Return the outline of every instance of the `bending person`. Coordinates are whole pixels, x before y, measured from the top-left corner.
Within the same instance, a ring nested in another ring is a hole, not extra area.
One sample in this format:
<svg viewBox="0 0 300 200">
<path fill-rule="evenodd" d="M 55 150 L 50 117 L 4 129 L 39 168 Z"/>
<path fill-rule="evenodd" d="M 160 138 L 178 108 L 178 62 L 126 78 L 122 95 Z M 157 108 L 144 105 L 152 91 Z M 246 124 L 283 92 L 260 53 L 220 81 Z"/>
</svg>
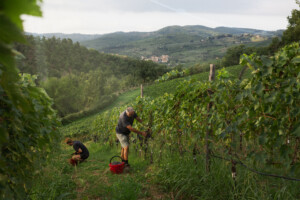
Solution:
<svg viewBox="0 0 300 200">
<path fill-rule="evenodd" d="M 72 139 L 68 138 L 67 137 L 65 141 L 67 145 L 72 146 L 73 146 L 73 147 L 75 151 L 75 153 L 73 153 L 72 159 L 76 161 L 80 161 L 81 162 L 88 158 L 89 156 L 89 152 L 85 145 L 79 141 L 72 141 Z"/>
</svg>

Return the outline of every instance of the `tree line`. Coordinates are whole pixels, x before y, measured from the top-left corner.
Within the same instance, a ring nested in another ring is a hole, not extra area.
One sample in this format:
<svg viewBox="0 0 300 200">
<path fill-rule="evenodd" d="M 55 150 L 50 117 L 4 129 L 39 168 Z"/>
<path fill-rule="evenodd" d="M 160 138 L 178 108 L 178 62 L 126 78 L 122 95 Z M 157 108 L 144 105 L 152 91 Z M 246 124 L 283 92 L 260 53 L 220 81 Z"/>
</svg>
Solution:
<svg viewBox="0 0 300 200">
<path fill-rule="evenodd" d="M 80 46 L 79 42 L 73 43 L 72 39 L 61 39 L 53 37 L 49 39 L 26 35 L 27 44 L 15 43 L 15 49 L 20 53 L 17 57 L 17 64 L 21 73 L 37 74 L 38 78 L 38 84 L 43 87 L 54 100 L 54 107 L 58 112 L 61 117 L 72 118 L 97 110 L 106 106 L 113 101 L 118 93 L 140 84 L 153 81 L 168 71 L 167 66 L 157 64 L 151 61 L 143 61 L 123 56 L 101 53 L 95 50 Z"/>
<path fill-rule="evenodd" d="M 258 55 L 265 55 L 269 56 L 274 55 L 274 53 L 284 46 L 293 42 L 299 42 L 300 40 L 300 10 L 294 9 L 293 9 L 290 16 L 287 17 L 289 23 L 287 28 L 283 33 L 282 37 L 275 37 L 273 38 L 271 43 L 267 46 L 257 47 L 247 47 L 247 46 L 243 44 L 236 46 L 230 47 L 227 51 L 223 58 L 222 57 L 221 65 L 226 67 L 239 64 L 240 56 L 244 54 L 250 54 L 255 53 Z M 296 0 L 296 2 L 300 7 L 300 1 Z"/>
</svg>

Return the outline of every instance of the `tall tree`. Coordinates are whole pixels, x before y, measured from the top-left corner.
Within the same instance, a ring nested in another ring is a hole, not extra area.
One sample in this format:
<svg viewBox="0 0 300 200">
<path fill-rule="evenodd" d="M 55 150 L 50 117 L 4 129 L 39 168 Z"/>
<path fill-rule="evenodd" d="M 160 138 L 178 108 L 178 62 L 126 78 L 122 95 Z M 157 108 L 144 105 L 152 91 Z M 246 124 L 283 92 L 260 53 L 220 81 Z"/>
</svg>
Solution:
<svg viewBox="0 0 300 200">
<path fill-rule="evenodd" d="M 283 44 L 288 44 L 292 42 L 299 42 L 300 40 L 300 10 L 294 9 L 293 9 L 291 14 L 292 15 L 287 17 L 289 24 L 287 28 L 288 29 L 284 31 L 283 34 L 282 40 Z M 298 0 L 296 0 L 296 4 L 298 4 L 300 8 L 300 2 L 299 0 Z"/>
</svg>

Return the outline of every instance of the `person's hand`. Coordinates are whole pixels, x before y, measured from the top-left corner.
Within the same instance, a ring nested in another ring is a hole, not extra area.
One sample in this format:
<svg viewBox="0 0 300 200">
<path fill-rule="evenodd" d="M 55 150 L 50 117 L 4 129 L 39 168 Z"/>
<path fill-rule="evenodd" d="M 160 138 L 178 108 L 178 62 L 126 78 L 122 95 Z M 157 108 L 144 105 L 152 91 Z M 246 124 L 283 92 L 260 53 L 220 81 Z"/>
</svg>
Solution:
<svg viewBox="0 0 300 200">
<path fill-rule="evenodd" d="M 143 131 L 141 133 L 145 138 L 147 136 L 147 132 Z"/>
</svg>

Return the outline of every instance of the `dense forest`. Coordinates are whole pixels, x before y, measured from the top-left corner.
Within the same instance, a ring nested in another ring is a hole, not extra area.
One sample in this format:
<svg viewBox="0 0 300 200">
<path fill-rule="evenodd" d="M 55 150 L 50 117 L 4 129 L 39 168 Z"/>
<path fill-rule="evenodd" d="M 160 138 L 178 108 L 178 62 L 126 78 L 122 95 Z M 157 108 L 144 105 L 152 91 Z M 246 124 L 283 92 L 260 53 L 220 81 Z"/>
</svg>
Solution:
<svg viewBox="0 0 300 200">
<path fill-rule="evenodd" d="M 27 44 L 16 43 L 15 48 L 19 53 L 17 59 L 17 64 L 21 73 L 28 73 L 37 75 L 37 81 L 47 92 L 54 100 L 54 107 L 59 113 L 60 117 L 73 118 L 78 115 L 81 116 L 86 113 L 98 110 L 106 106 L 113 101 L 118 93 L 140 84 L 149 82 L 156 79 L 167 71 L 167 66 L 157 64 L 150 61 L 142 61 L 122 56 L 106 54 L 81 46 L 78 42 L 73 43 L 71 39 L 61 39 L 53 37 L 49 39 L 31 36 L 26 36 Z"/>
</svg>

